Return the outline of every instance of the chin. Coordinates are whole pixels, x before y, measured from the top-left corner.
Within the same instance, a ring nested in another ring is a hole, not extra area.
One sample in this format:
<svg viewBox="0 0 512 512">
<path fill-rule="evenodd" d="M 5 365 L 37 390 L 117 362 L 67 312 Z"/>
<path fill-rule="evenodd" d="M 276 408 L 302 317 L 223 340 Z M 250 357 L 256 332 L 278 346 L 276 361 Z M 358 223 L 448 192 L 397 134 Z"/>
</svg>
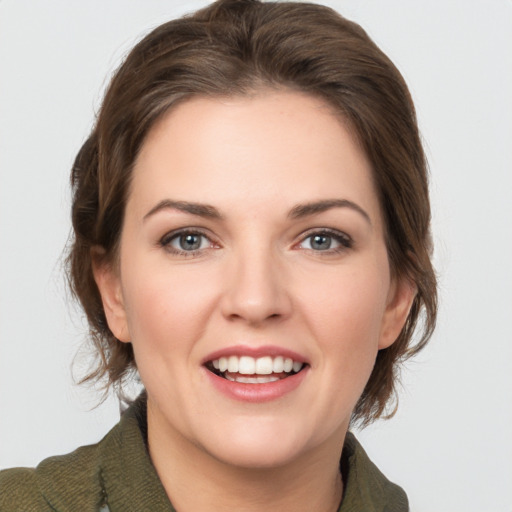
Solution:
<svg viewBox="0 0 512 512">
<path fill-rule="evenodd" d="M 237 468 L 250 470 L 267 469 L 272 469 L 286 466 L 292 463 L 299 457 L 300 453 L 296 447 L 277 447 L 267 441 L 264 447 L 253 444 L 249 446 L 246 444 L 242 446 L 231 446 L 222 450 L 215 448 L 215 453 L 210 452 L 211 455 L 224 464 Z"/>
<path fill-rule="evenodd" d="M 287 422 L 261 421 L 250 419 L 249 425 L 245 422 L 231 422 L 231 428 L 221 427 L 219 432 L 208 431 L 208 440 L 203 447 L 211 456 L 227 465 L 247 469 L 268 469 L 286 466 L 292 463 L 317 444 L 307 433 L 297 431 L 296 424 L 291 420 Z"/>
</svg>

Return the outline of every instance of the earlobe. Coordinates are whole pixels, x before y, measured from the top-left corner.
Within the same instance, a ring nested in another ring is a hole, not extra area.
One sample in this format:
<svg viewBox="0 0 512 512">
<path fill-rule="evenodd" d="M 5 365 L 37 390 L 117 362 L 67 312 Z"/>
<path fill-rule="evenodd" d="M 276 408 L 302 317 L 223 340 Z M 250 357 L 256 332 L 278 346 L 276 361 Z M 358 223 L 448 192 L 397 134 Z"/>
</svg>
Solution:
<svg viewBox="0 0 512 512">
<path fill-rule="evenodd" d="M 395 342 L 405 324 L 417 292 L 416 284 L 405 278 L 399 278 L 394 281 L 391 286 L 388 302 L 384 315 L 378 349 L 382 349 L 387 348 Z"/>
<path fill-rule="evenodd" d="M 126 313 L 121 286 L 121 282 L 118 271 L 112 264 L 107 262 L 104 256 L 104 249 L 99 247 L 94 247 L 91 252 L 92 263 L 94 278 L 102 299 L 103 306 L 109 328 L 117 339 L 122 342 L 130 342 L 131 338 L 129 332 Z"/>
</svg>

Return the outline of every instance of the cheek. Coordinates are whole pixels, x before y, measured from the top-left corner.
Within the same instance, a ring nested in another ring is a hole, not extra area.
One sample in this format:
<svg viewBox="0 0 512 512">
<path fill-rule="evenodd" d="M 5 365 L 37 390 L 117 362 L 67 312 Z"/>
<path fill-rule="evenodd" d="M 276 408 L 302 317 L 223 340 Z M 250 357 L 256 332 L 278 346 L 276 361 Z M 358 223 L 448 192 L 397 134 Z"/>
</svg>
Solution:
<svg viewBox="0 0 512 512">
<path fill-rule="evenodd" d="M 314 294 L 302 302 L 311 329 L 315 334 L 325 356 L 331 359 L 325 363 L 334 366 L 343 367 L 344 374 L 354 376 L 361 370 L 360 366 L 371 369 L 375 361 L 386 304 L 388 285 L 387 273 L 381 271 L 376 265 L 346 272 L 334 272 L 325 278 L 324 286 L 317 279 Z M 321 292 L 323 287 L 328 291 Z"/>
<path fill-rule="evenodd" d="M 212 279 L 203 279 L 200 271 L 192 272 L 178 268 L 171 271 L 164 265 L 151 264 L 139 265 L 127 258 L 125 268 L 142 270 L 129 276 L 125 275 L 123 293 L 127 300 L 125 304 L 129 328 L 135 350 L 141 345 L 150 349 L 157 347 L 178 349 L 199 336 L 203 328 L 203 320 L 214 307 L 216 290 Z"/>
</svg>

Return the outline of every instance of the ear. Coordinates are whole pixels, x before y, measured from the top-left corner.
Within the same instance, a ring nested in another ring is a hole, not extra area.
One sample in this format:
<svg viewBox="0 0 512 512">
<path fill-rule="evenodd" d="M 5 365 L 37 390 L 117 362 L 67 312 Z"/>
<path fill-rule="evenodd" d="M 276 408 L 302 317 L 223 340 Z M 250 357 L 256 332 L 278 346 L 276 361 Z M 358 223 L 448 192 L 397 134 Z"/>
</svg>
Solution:
<svg viewBox="0 0 512 512">
<path fill-rule="evenodd" d="M 393 279 L 390 288 L 387 306 L 384 314 L 379 343 L 378 350 L 390 347 L 397 339 L 405 323 L 417 292 L 416 286 L 408 279 L 404 277 Z"/>
<path fill-rule="evenodd" d="M 129 332 L 126 312 L 124 304 L 119 272 L 115 265 L 106 261 L 104 248 L 99 247 L 92 247 L 91 253 L 93 272 L 94 278 L 102 299 L 103 306 L 109 328 L 117 339 L 122 342 L 130 342 L 131 338 Z"/>
</svg>

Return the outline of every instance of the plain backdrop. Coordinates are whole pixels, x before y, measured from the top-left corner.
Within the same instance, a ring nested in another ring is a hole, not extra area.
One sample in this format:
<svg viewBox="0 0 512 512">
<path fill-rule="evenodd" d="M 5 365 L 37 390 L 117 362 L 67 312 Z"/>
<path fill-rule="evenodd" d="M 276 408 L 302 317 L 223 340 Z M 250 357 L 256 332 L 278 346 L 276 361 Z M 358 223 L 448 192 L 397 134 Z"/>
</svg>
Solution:
<svg viewBox="0 0 512 512">
<path fill-rule="evenodd" d="M 379 422 L 358 434 L 371 457 L 388 477 L 406 488 L 414 512 L 512 512 L 512 3 L 508 0 L 400 0 L 333 0 L 326 3 L 362 25 L 402 71 L 413 93 L 430 163 L 436 266 L 439 274 L 441 303 L 438 329 L 428 348 L 404 370 L 399 413 L 389 422 Z M 71 365 L 75 358 L 75 374 L 85 365 L 86 356 L 74 357 L 87 335 L 85 323 L 70 301 L 62 271 L 64 249 L 70 228 L 68 173 L 75 155 L 90 129 L 108 77 L 126 52 L 146 31 L 171 18 L 207 4 L 203 1 L 153 0 L 50 0 L 0 0 L 0 468 L 36 464 L 45 457 L 70 451 L 78 446 L 98 441 L 118 419 L 118 404 L 112 397 L 95 410 L 99 392 L 73 384 Z"/>
</svg>

